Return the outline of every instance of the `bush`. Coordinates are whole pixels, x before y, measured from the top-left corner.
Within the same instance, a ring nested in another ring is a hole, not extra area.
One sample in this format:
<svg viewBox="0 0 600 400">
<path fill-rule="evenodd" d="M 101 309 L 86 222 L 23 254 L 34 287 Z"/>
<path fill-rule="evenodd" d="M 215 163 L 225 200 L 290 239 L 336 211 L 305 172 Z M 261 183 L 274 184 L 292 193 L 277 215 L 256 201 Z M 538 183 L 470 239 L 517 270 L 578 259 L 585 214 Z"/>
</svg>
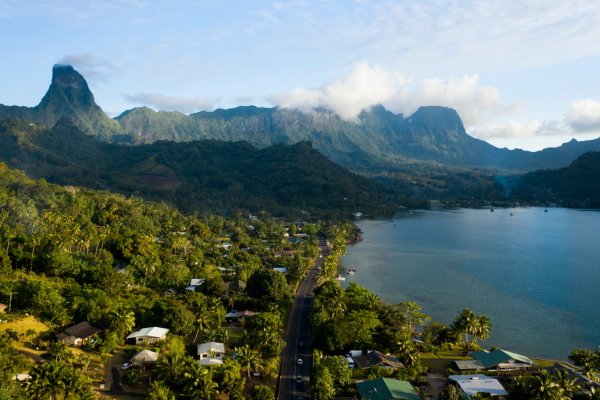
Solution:
<svg viewBox="0 0 600 400">
<path fill-rule="evenodd" d="M 495 346 L 491 348 L 490 351 L 494 351 L 499 350 L 499 348 Z"/>
<path fill-rule="evenodd" d="M 136 384 L 142 371 L 138 369 L 130 369 L 126 371 L 125 372 L 122 379 L 123 383 L 129 386 L 132 386 Z"/>
</svg>

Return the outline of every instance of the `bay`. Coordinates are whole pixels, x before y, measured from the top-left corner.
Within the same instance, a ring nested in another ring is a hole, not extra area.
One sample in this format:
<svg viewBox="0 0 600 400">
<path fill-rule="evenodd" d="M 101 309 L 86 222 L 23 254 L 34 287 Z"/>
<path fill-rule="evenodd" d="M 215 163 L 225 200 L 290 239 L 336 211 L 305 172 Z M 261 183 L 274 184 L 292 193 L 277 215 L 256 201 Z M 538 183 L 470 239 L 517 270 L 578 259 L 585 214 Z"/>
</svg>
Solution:
<svg viewBox="0 0 600 400">
<path fill-rule="evenodd" d="M 348 252 L 338 270 L 346 277 L 343 287 L 354 281 L 388 302 L 416 301 L 435 321 L 448 325 L 460 310 L 468 308 L 491 319 L 493 328 L 488 340 L 479 344 L 486 348 L 494 346 L 532 357 L 566 360 L 571 350 L 577 348 L 597 349 L 600 344 L 600 212 L 553 208 L 546 212 L 541 208 L 518 208 L 514 209 L 477 210 L 469 209 L 413 211 L 413 215 L 397 214 L 397 227 L 390 217 L 358 220 L 356 224 L 364 231 L 362 242 L 348 245 Z M 348 268 L 357 268 L 358 272 L 352 276 L 344 274 Z"/>
</svg>

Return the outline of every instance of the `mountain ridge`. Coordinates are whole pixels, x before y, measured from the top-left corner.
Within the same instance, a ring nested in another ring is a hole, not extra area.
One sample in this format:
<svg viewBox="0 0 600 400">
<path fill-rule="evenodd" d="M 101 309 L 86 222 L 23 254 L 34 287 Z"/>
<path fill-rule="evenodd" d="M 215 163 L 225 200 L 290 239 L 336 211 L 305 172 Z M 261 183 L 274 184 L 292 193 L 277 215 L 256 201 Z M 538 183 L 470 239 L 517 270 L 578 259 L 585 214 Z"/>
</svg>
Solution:
<svg viewBox="0 0 600 400">
<path fill-rule="evenodd" d="M 19 118 L 51 127 L 63 116 L 69 116 L 82 131 L 102 140 L 120 143 L 138 144 L 166 140 L 181 142 L 206 139 L 229 141 L 246 141 L 261 149 L 279 143 L 292 143 L 307 141 L 331 160 L 353 171 L 371 174 L 385 172 L 405 172 L 409 170 L 408 164 L 420 163 L 425 169 L 438 168 L 437 164 L 476 170 L 484 169 L 489 171 L 502 170 L 524 172 L 541 169 L 566 167 L 578 156 L 589 151 L 600 151 L 600 138 L 583 142 L 571 141 L 560 146 L 536 152 L 502 149 L 467 134 L 459 114 L 453 109 L 437 106 L 421 107 L 409 117 L 391 112 L 380 105 L 363 110 L 355 121 L 342 120 L 337 114 L 322 108 L 306 111 L 292 109 L 246 106 L 210 111 L 202 111 L 188 115 L 177 112 L 155 111 L 147 107 L 138 107 L 125 111 L 114 119 L 110 119 L 97 104 L 84 78 L 70 66 L 55 65 L 53 69 L 53 79 L 48 91 L 38 106 L 32 108 L 0 105 L 0 118 Z"/>
</svg>

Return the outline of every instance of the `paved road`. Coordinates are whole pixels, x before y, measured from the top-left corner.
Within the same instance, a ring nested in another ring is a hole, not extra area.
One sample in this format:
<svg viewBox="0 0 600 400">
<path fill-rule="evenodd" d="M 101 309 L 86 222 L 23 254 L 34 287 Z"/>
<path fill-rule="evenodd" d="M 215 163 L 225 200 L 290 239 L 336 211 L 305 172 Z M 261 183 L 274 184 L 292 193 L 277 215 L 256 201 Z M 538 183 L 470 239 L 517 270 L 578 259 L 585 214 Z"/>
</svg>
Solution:
<svg viewBox="0 0 600 400">
<path fill-rule="evenodd" d="M 304 279 L 298 287 L 292 308 L 285 337 L 286 346 L 283 350 L 281 358 L 281 371 L 279 389 L 277 400 L 292 400 L 302 395 L 305 399 L 310 397 L 310 377 L 312 370 L 311 330 L 310 323 L 312 304 L 314 297 L 313 290 L 316 286 L 315 278 L 319 271 L 318 268 L 323 266 L 324 260 L 330 251 L 324 238 L 320 243 L 320 253 L 323 257 L 318 259 L 308 271 Z M 302 383 L 296 383 L 296 375 L 302 376 Z M 299 366 L 297 362 L 300 357 L 304 363 Z M 301 348 L 297 347 L 301 341 L 305 345 Z"/>
</svg>

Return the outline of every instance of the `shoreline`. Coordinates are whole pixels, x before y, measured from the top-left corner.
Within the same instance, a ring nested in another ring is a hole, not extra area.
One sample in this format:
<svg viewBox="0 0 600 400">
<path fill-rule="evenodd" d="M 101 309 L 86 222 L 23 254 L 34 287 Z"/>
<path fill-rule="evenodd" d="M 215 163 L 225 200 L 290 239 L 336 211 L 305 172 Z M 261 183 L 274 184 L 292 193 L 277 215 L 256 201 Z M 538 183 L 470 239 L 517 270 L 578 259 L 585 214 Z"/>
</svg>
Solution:
<svg viewBox="0 0 600 400">
<path fill-rule="evenodd" d="M 542 361 L 562 364 L 578 372 L 580 369 L 572 364 L 568 358 L 556 357 L 550 356 L 547 354 L 538 356 L 530 356 L 524 351 L 526 355 L 532 359 Z M 347 244 L 357 244 L 366 240 L 365 239 L 366 235 L 362 229 L 356 225 L 360 221 L 377 220 L 377 217 L 368 217 L 353 221 L 357 232 L 359 232 L 357 239 L 352 241 L 347 241 Z M 346 278 L 354 275 L 348 275 L 349 266 L 346 266 L 343 260 L 340 260 L 339 266 L 337 272 Z M 474 208 L 454 207 L 448 210 L 456 209 L 477 210 L 489 210 L 490 207 Z M 563 207 L 551 207 L 554 209 L 558 209 L 584 211 L 593 211 L 589 209 L 578 209 Z M 414 209 L 414 211 L 428 212 L 429 211 L 444 211 L 448 209 L 444 208 L 442 210 L 430 209 Z M 381 298 L 381 294 L 380 292 L 364 287 L 372 293 Z M 538 208 L 547 208 L 542 206 L 530 206 L 526 207 L 518 207 L 523 209 Z M 584 346 L 580 346 L 574 345 L 571 350 L 579 348 L 587 348 Z M 338 283 L 347 285 L 350 283 L 345 280 Z M 509 207 L 498 207 L 501 209 L 509 209 Z M 361 269 L 361 266 L 354 266 L 351 268 L 357 268 Z M 482 347 L 482 349 L 489 351 L 489 348 Z M 501 348 L 507 348 L 504 344 Z M 361 284 L 358 282 L 354 281 L 354 283 Z M 350 249 L 348 249 L 348 254 L 350 253 Z M 367 242 L 371 242 L 371 240 L 367 240 Z M 435 320 L 433 316 L 431 320 Z M 427 313 L 424 309 L 423 312 Z"/>
</svg>

